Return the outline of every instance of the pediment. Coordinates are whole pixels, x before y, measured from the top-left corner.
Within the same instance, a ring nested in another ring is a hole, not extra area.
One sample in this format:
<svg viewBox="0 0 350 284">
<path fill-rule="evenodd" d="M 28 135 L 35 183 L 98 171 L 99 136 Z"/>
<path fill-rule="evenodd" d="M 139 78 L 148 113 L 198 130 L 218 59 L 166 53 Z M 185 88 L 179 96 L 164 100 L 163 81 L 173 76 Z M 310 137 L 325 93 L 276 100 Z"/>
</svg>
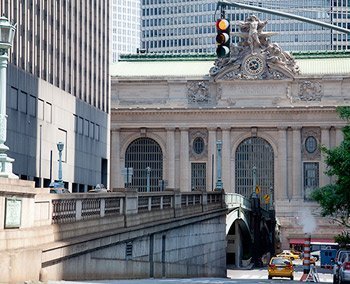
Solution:
<svg viewBox="0 0 350 284">
<path fill-rule="evenodd" d="M 241 29 L 240 33 L 232 33 L 236 36 L 240 36 L 241 40 L 237 45 L 230 44 L 230 56 L 216 59 L 214 66 L 210 69 L 209 74 L 216 80 L 234 80 L 238 79 L 245 80 L 266 80 L 293 79 L 299 73 L 299 69 L 293 57 L 287 52 L 283 51 L 281 47 L 276 43 L 271 43 L 268 38 L 276 33 L 262 31 L 268 21 L 261 22 L 256 16 L 252 15 L 243 22 L 238 23 Z"/>
</svg>

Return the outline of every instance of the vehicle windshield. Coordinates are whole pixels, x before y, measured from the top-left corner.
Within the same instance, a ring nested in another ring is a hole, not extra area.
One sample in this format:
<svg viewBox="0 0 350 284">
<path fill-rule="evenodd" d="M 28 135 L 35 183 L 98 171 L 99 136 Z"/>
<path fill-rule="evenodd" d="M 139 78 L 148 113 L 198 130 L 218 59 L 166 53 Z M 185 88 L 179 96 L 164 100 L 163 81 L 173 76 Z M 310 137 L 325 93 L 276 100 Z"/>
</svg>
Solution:
<svg viewBox="0 0 350 284">
<path fill-rule="evenodd" d="M 286 265 L 290 264 L 290 261 L 286 259 L 280 258 L 273 258 L 271 262 L 272 264 L 279 265 Z"/>
</svg>

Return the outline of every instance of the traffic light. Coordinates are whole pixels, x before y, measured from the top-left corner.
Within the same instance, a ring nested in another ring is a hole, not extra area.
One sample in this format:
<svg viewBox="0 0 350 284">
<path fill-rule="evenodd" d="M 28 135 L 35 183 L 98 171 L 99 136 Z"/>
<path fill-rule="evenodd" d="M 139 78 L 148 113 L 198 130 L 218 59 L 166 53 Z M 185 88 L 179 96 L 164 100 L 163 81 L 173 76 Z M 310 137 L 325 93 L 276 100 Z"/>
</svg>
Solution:
<svg viewBox="0 0 350 284">
<path fill-rule="evenodd" d="M 216 53 L 218 57 L 225 57 L 229 55 L 230 53 L 230 25 L 229 21 L 223 18 L 222 19 L 218 19 L 216 22 L 216 27 L 217 31 L 216 42 L 217 46 Z"/>
</svg>

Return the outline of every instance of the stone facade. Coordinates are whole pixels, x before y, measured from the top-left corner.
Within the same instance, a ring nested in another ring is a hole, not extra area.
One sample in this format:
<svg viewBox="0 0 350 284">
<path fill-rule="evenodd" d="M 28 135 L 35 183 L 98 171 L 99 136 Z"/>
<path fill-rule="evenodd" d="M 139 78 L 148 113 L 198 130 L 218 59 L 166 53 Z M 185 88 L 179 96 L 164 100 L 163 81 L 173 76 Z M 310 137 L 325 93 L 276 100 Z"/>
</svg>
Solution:
<svg viewBox="0 0 350 284">
<path fill-rule="evenodd" d="M 207 58 L 197 59 L 178 58 L 178 62 L 172 58 L 138 57 L 126 59 L 117 64 L 112 71 L 111 152 L 111 187 L 124 187 L 124 180 L 120 169 L 125 166 L 127 149 L 131 142 L 141 137 L 148 137 L 159 143 L 163 156 L 162 176 L 170 188 L 178 188 L 182 191 L 192 191 L 192 164 L 198 161 L 206 165 L 206 190 L 214 190 L 216 179 L 216 141 L 222 140 L 222 179 L 225 192 L 238 192 L 237 148 L 247 139 L 255 137 L 262 138 L 273 150 L 273 179 L 269 186 L 262 186 L 266 193 L 270 188 L 278 222 L 281 228 L 282 248 L 289 248 L 289 238 L 302 238 L 308 229 L 304 227 L 305 219 L 304 208 L 311 222 L 318 224 L 311 232 L 314 238 L 331 238 L 341 230 L 329 221 L 318 216 L 318 205 L 308 199 L 310 188 L 307 184 L 307 165 L 317 166 L 315 183 L 320 187 L 331 182 L 331 178 L 325 175 L 326 166 L 318 146 L 335 147 L 342 141 L 342 127 L 346 124 L 336 114 L 336 105 L 348 105 L 350 101 L 350 70 L 346 65 L 349 61 L 350 55 L 345 52 L 339 62 L 336 55 L 321 54 L 292 56 L 267 40 L 251 44 L 243 40 L 237 47 L 231 47 L 231 57 L 217 59 L 211 67 Z M 200 156 L 193 155 L 193 139 L 199 135 L 204 141 L 204 150 Z M 259 65 L 260 70 L 255 70 L 255 64 Z"/>
</svg>

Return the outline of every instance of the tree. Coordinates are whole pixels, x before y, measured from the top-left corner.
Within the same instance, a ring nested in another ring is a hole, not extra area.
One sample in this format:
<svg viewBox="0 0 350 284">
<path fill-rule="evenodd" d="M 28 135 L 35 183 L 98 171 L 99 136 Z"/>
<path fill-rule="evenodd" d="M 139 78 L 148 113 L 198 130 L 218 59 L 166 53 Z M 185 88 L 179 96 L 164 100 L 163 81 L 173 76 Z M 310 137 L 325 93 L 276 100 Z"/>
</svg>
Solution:
<svg viewBox="0 0 350 284">
<path fill-rule="evenodd" d="M 332 149 L 328 149 L 324 146 L 321 146 L 321 150 L 325 157 L 325 162 L 328 167 L 326 173 L 327 175 L 336 177 L 335 182 L 314 190 L 311 195 L 311 198 L 318 202 L 321 208 L 321 215 L 324 217 L 330 217 L 336 222 L 347 228 L 350 228 L 350 123 L 342 129 L 344 135 L 344 139 L 339 146 Z M 337 112 L 341 118 L 350 122 L 350 106 L 337 107 Z"/>
</svg>

